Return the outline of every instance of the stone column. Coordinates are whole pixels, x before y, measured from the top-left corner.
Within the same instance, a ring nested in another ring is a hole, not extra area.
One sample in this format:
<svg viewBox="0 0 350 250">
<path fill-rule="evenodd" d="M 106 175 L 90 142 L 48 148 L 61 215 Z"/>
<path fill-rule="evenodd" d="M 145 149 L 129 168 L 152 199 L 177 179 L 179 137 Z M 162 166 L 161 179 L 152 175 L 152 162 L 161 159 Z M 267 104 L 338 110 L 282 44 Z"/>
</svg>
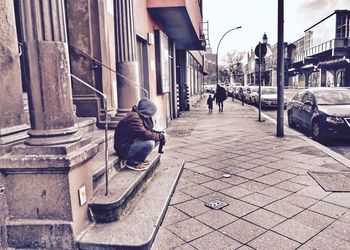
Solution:
<svg viewBox="0 0 350 250">
<path fill-rule="evenodd" d="M 345 70 L 345 79 L 344 86 L 346 87 L 350 87 L 350 66 L 348 66 Z"/>
<path fill-rule="evenodd" d="M 320 76 L 320 86 L 322 87 L 326 87 L 327 83 L 326 84 L 327 78 L 327 69 L 322 67 L 322 69 L 321 67 L 319 72 Z"/>
<path fill-rule="evenodd" d="M 0 118 L 0 156 L 10 151 L 12 145 L 17 142 L 27 137 L 27 133 L 25 131 L 29 129 L 29 125 L 25 123 L 22 88 L 21 81 L 21 74 L 17 36 L 13 2 L 12 0 L 0 0 L 0 73 Z"/>
<path fill-rule="evenodd" d="M 25 49 L 28 68 L 28 94 L 31 126 L 31 130 L 28 133 L 30 137 L 25 142 L 30 145 L 49 145 L 65 143 L 77 141 L 82 137 L 74 123 L 74 119 L 70 75 L 65 18 L 64 0 L 49 1 L 45 0 L 35 0 L 33 1 L 21 0 L 20 8 Z"/>
<path fill-rule="evenodd" d="M 336 87 L 337 87 L 338 83 L 337 85 L 337 70 L 335 70 L 333 69 L 328 71 L 332 74 L 333 78 L 333 86 Z"/>
<path fill-rule="evenodd" d="M 121 114 L 128 112 L 133 105 L 137 104 L 140 97 L 139 90 L 140 83 L 138 71 L 138 64 L 136 60 L 136 38 L 134 28 L 134 23 L 133 0 L 115 0 L 115 19 L 116 51 L 116 70 L 121 75 L 117 75 L 118 108 L 117 112 Z"/>
<path fill-rule="evenodd" d="M 309 88 L 309 78 L 311 74 L 304 74 L 304 79 L 305 83 L 303 84 L 305 84 L 305 88 Z"/>
<path fill-rule="evenodd" d="M 114 15 L 113 8 L 114 10 L 113 2 L 108 3 L 108 1 L 104 0 L 97 0 L 99 25 L 100 34 L 99 39 L 101 50 L 101 61 L 111 69 L 115 70 L 115 47 L 111 46 L 111 42 L 114 46 L 114 38 L 115 40 L 114 31 Z M 107 106 L 109 111 L 115 113 L 116 108 L 114 100 L 113 91 L 116 87 L 111 85 L 116 85 L 116 76 L 114 72 L 103 66 L 101 70 L 102 78 L 102 88 L 103 92 L 107 97 Z"/>
<path fill-rule="evenodd" d="M 305 88 L 308 88 L 309 86 L 309 80 L 310 76 L 313 72 L 313 68 L 310 68 L 306 69 L 302 69 L 299 71 L 303 74 L 304 78 Z"/>
</svg>

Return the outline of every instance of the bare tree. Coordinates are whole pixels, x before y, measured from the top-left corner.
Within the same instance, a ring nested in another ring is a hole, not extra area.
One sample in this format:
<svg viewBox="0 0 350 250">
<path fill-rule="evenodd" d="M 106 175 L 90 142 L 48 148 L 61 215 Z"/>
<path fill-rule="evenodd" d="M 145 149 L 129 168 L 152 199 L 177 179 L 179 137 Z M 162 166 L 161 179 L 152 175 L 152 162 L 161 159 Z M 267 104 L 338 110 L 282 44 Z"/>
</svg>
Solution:
<svg viewBox="0 0 350 250">
<path fill-rule="evenodd" d="M 219 77 L 219 82 L 222 83 L 227 83 L 227 85 L 230 81 L 230 73 L 228 69 L 226 67 L 219 65 L 219 73 L 218 71 Z"/>
<path fill-rule="evenodd" d="M 208 61 L 207 61 L 205 65 L 206 66 L 205 69 L 207 73 L 206 80 L 207 84 L 216 84 L 217 79 L 216 78 L 216 64 L 212 62 Z"/>
<path fill-rule="evenodd" d="M 223 61 L 224 63 L 224 67 L 228 70 L 229 74 L 233 77 L 233 81 L 243 83 L 243 65 L 242 61 L 244 56 L 244 53 L 242 52 L 238 52 L 235 50 L 232 51 L 227 53 L 224 57 Z"/>
</svg>

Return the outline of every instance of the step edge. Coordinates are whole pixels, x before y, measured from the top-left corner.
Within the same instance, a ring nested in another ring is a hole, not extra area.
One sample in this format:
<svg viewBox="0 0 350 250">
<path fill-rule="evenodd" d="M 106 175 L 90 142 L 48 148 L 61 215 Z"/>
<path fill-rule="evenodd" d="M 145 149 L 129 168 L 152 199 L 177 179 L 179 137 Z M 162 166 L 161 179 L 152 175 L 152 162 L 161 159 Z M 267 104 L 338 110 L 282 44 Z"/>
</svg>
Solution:
<svg viewBox="0 0 350 250">
<path fill-rule="evenodd" d="M 105 173 L 105 163 L 104 161 L 99 164 L 99 167 L 94 170 L 92 175 L 93 177 L 93 181 L 94 181 L 100 177 Z M 109 158 L 108 161 L 108 169 L 111 169 L 113 166 L 115 169 L 115 166 L 118 162 L 119 159 L 117 155 L 116 158 L 112 159 Z"/>
<path fill-rule="evenodd" d="M 140 248 L 147 247 L 144 249 L 150 249 L 155 239 L 157 233 L 163 221 L 165 215 L 168 209 L 169 204 L 173 194 L 176 188 L 178 182 L 182 174 L 184 167 L 185 162 L 183 159 L 180 164 L 181 166 L 172 185 L 169 195 L 162 209 L 161 215 L 159 217 L 157 222 L 156 223 L 156 227 L 154 227 L 149 239 L 144 243 L 141 245 L 132 245 L 129 247 L 135 247 Z"/>
<path fill-rule="evenodd" d="M 164 203 L 163 208 L 162 206 L 161 211 L 160 216 L 159 216 L 155 226 L 150 234 L 150 237 L 142 243 L 141 244 L 129 245 L 123 245 L 103 244 L 99 244 L 91 242 L 83 242 L 84 235 L 80 236 L 80 241 L 78 241 L 78 244 L 81 249 L 121 249 L 125 250 L 130 249 L 150 249 L 155 239 L 157 233 L 160 227 L 168 208 L 170 201 L 175 190 L 178 182 L 182 174 L 184 167 L 185 163 L 182 159 L 179 163 L 180 167 L 177 173 L 169 193 L 168 197 Z"/>
<path fill-rule="evenodd" d="M 120 206 L 126 199 L 135 189 L 141 182 L 141 181 L 145 179 L 145 177 L 149 174 L 155 169 L 157 164 L 160 160 L 160 154 L 158 154 L 154 160 L 151 163 L 148 169 L 138 176 L 127 189 L 123 193 L 120 197 L 120 198 L 110 203 L 97 204 L 93 203 L 93 201 L 92 199 L 89 203 L 89 207 L 92 206 L 96 206 L 96 208 L 99 208 L 99 206 L 112 206 L 112 208 L 115 208 Z"/>
</svg>

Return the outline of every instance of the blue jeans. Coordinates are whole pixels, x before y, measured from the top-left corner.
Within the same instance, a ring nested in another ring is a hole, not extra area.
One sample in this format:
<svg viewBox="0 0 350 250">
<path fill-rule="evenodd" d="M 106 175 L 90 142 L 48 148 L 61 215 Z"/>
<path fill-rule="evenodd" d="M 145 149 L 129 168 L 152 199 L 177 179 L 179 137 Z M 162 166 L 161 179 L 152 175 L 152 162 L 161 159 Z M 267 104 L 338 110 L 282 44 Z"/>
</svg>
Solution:
<svg viewBox="0 0 350 250">
<path fill-rule="evenodd" d="M 144 161 L 153 149 L 158 143 L 157 141 L 157 144 L 154 140 L 140 141 L 135 141 L 131 146 L 129 150 L 128 154 L 126 158 L 126 164 L 133 166 L 137 165 L 140 163 L 144 162 Z"/>
</svg>

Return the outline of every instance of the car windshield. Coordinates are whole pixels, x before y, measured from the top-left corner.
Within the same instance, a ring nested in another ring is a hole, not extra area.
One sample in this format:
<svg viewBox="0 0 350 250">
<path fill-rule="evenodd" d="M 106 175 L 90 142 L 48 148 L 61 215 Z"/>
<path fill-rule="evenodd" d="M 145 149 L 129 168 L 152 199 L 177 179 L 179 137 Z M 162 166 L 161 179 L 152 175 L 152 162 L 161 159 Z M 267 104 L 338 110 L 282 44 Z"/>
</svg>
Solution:
<svg viewBox="0 0 350 250">
<path fill-rule="evenodd" d="M 324 91 L 316 92 L 315 95 L 317 102 L 318 105 L 350 105 L 350 90 L 340 90 L 336 91 Z"/>
<path fill-rule="evenodd" d="M 250 91 L 253 92 L 258 92 L 258 87 L 250 87 Z"/>
<path fill-rule="evenodd" d="M 262 88 L 262 94 L 268 95 L 269 94 L 277 94 L 277 88 Z"/>
</svg>

